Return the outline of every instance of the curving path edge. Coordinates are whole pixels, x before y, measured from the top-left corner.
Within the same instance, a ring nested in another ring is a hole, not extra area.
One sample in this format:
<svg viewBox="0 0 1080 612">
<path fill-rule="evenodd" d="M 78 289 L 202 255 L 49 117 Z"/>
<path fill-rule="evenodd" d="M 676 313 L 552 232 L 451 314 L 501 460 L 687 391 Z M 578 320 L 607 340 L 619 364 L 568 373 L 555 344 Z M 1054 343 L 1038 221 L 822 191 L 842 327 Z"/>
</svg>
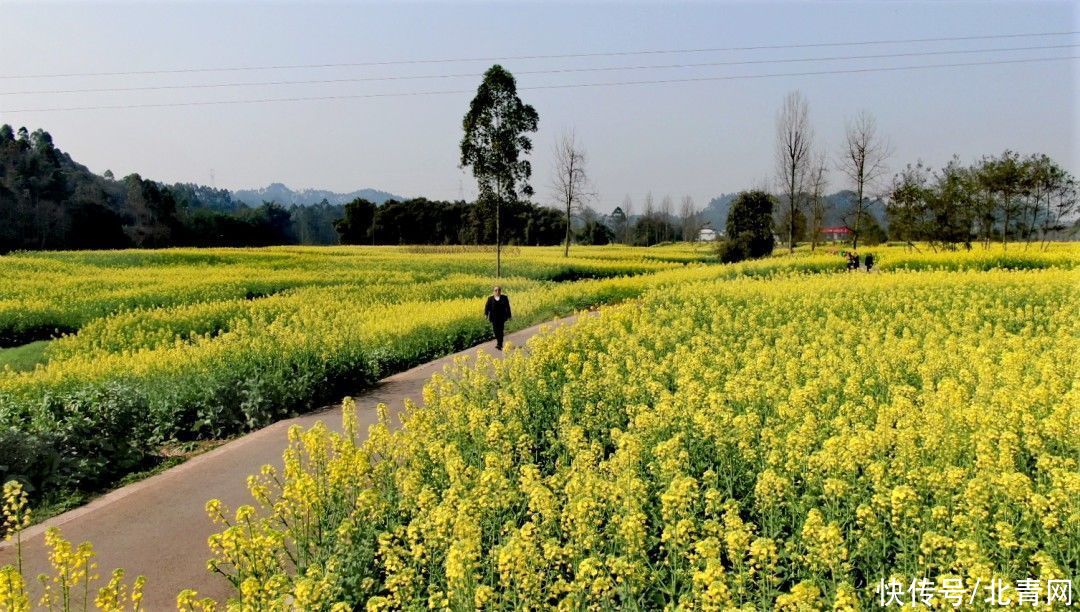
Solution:
<svg viewBox="0 0 1080 612">
<path fill-rule="evenodd" d="M 206 539 L 217 530 L 205 514 L 205 501 L 216 497 L 231 509 L 251 501 L 246 485 L 247 475 L 257 473 L 264 464 L 282 465 L 282 454 L 287 445 L 287 430 L 294 425 L 309 427 L 322 420 L 335 431 L 341 429 L 341 409 L 339 405 L 278 422 L 235 439 L 154 476 L 107 493 L 85 505 L 32 526 L 22 533 L 23 573 L 29 582 L 33 604 L 41 594 L 36 575 L 49 571 L 48 553 L 44 544 L 44 531 L 51 526 L 60 528 L 64 537 L 76 544 L 87 540 L 93 544 L 102 585 L 115 567 L 125 568 L 128 581 L 140 573 L 147 578 L 142 605 L 148 610 L 176 610 L 176 595 L 185 588 L 193 588 L 201 594 L 223 602 L 234 591 L 224 577 L 207 571 L 206 562 L 210 554 Z M 376 405 L 386 403 L 393 418 L 403 409 L 406 397 L 420 403 L 423 385 L 457 357 L 485 352 L 495 355 L 494 341 L 490 341 L 382 379 L 376 386 L 355 395 L 360 436 L 366 435 L 367 426 L 377 421 Z M 576 315 L 540 324 L 506 335 L 507 341 L 518 347 L 547 328 L 574 322 Z M 0 542 L 0 566 L 15 562 L 15 542 Z"/>
</svg>

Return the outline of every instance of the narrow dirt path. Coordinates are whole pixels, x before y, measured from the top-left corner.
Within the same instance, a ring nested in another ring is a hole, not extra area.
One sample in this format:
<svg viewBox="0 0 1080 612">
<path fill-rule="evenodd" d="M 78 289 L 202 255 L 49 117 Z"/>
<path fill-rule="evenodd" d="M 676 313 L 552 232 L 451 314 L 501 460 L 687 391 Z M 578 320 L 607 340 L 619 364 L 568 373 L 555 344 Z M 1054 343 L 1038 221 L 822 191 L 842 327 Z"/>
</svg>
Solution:
<svg viewBox="0 0 1080 612">
<path fill-rule="evenodd" d="M 208 555 L 207 538 L 216 530 L 204 512 L 205 501 L 215 497 L 231 508 L 251 501 L 246 488 L 246 478 L 266 464 L 280 465 L 287 442 L 286 431 L 295 423 L 308 428 L 319 420 L 338 431 L 342 425 L 340 405 L 279 422 L 229 442 L 162 473 L 111 492 L 84 506 L 39 523 L 23 533 L 24 574 L 30 582 L 35 604 L 41 592 L 35 576 L 48 570 L 48 558 L 42 537 L 47 527 L 59 527 L 65 537 L 75 543 L 91 541 L 97 554 L 98 572 L 105 580 L 115 567 L 125 568 L 129 580 L 139 574 L 147 576 L 143 605 L 149 610 L 175 610 L 176 593 L 188 587 L 220 601 L 231 595 L 231 586 L 222 576 L 206 571 Z M 460 355 L 473 355 L 480 351 L 497 354 L 491 341 L 383 379 L 375 387 L 355 395 L 361 433 L 377 420 L 376 405 L 385 402 L 394 416 L 402 410 L 407 397 L 419 403 L 424 383 Z M 550 322 L 509 334 L 507 338 L 514 346 L 521 346 Z M 15 562 L 14 541 L 0 544 L 0 566 Z M 575 317 L 556 320 L 555 325 L 571 323 Z"/>
</svg>

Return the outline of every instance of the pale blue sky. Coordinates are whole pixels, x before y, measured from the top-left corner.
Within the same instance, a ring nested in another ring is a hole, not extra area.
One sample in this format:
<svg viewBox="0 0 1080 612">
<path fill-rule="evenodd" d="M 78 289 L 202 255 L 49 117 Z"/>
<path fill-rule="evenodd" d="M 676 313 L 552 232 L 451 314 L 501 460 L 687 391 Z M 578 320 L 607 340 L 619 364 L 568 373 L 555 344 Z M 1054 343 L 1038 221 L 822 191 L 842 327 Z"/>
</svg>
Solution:
<svg viewBox="0 0 1080 612">
<path fill-rule="evenodd" d="M 146 70 L 681 49 L 1068 31 L 1080 30 L 1076 2 L 919 3 L 911 2 L 848 3 L 545 4 L 440 2 L 425 4 L 0 3 L 0 75 Z M 610 210 L 629 193 L 639 207 L 646 191 L 679 199 L 689 193 L 701 206 L 716 195 L 762 184 L 772 176 L 775 113 L 785 93 L 798 88 L 808 97 L 818 142 L 836 156 L 846 117 L 868 108 L 893 144 L 892 170 L 921 158 L 936 168 L 956 152 L 965 161 L 1007 149 L 1048 153 L 1076 173 L 1080 168 L 1078 145 L 1080 60 L 1055 62 L 651 85 L 521 91 L 541 116 L 533 158 L 537 200 L 546 199 L 554 138 L 572 126 L 587 149 L 601 210 Z M 457 168 L 460 123 L 471 94 L 136 109 L 12 113 L 16 109 L 476 89 L 478 77 L 99 93 L 0 95 L 0 122 L 50 130 L 59 146 L 96 172 L 137 173 L 159 180 L 209 183 L 212 169 L 218 187 L 251 188 L 274 182 L 344 191 L 365 187 L 436 198 L 472 197 L 474 180 Z M 37 79 L 0 79 L 1 93 L 36 90 L 481 73 L 491 62 Z M 511 71 L 879 54 L 920 51 L 1080 44 L 1080 35 L 1050 37 L 806 49 L 504 61 Z M 725 76 L 1079 55 L 1080 47 L 963 55 L 518 76 L 519 86 Z M 833 172 L 833 188 L 844 186 Z"/>
</svg>

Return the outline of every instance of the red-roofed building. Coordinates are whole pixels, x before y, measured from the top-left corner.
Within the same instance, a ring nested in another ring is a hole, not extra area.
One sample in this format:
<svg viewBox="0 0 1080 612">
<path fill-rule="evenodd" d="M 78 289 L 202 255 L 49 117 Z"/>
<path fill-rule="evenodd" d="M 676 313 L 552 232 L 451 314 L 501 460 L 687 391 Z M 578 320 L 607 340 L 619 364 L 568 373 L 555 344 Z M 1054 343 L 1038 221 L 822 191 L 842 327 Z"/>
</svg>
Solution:
<svg viewBox="0 0 1080 612">
<path fill-rule="evenodd" d="M 828 227 L 822 228 L 821 233 L 824 240 L 832 242 L 845 241 L 849 240 L 851 237 L 851 233 L 850 229 L 844 226 L 838 226 L 834 227 Z"/>
</svg>

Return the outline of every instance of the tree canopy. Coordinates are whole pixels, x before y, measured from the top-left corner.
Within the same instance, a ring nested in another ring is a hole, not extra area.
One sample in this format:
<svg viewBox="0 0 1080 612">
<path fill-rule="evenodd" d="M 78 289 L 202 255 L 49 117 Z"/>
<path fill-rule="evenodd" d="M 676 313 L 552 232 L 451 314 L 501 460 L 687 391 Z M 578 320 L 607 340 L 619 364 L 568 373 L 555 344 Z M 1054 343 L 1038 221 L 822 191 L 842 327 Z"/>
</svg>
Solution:
<svg viewBox="0 0 1080 612">
<path fill-rule="evenodd" d="M 526 156 L 532 151 L 532 142 L 528 135 L 538 129 L 539 115 L 532 106 L 524 103 L 517 95 L 515 79 L 509 71 L 496 64 L 487 70 L 463 120 L 464 135 L 460 145 L 460 163 L 462 167 L 470 167 L 478 185 L 480 203 L 493 205 L 495 221 L 496 263 L 496 276 L 501 276 L 501 212 L 503 206 L 516 204 L 520 197 L 530 197 L 534 192 L 529 182 L 532 166 Z"/>
<path fill-rule="evenodd" d="M 719 245 L 721 258 L 724 262 L 732 262 L 750 258 L 758 258 L 770 255 L 774 247 L 773 222 L 773 211 L 775 204 L 775 198 L 767 192 L 760 190 L 741 192 L 732 203 L 728 214 L 726 227 L 727 239 Z"/>
</svg>

